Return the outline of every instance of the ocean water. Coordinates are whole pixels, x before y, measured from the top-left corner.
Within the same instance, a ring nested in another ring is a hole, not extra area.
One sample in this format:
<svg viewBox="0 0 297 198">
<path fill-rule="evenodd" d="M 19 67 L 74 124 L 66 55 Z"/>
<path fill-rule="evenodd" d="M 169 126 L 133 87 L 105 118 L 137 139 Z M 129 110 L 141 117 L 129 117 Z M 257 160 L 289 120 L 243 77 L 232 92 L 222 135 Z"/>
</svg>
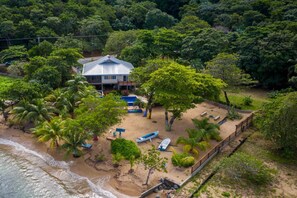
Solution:
<svg viewBox="0 0 297 198">
<path fill-rule="evenodd" d="M 92 182 L 88 178 L 80 176 L 70 171 L 69 168 L 70 164 L 62 161 L 55 161 L 49 154 L 41 154 L 27 148 L 15 142 L 0 138 L 0 198 L 59 198 L 113 198 L 117 197 L 111 193 L 101 188 L 105 178 L 100 178 Z"/>
</svg>

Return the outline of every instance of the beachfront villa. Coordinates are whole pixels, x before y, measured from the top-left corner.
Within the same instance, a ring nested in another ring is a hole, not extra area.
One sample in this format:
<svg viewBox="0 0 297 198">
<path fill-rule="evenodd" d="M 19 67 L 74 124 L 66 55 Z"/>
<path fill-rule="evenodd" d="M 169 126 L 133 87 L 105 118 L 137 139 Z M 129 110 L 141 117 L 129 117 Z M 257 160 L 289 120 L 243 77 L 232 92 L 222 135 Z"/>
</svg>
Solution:
<svg viewBox="0 0 297 198">
<path fill-rule="evenodd" d="M 129 81 L 129 76 L 131 71 L 134 67 L 131 63 L 121 60 L 109 55 L 102 57 L 97 60 L 83 64 L 82 75 L 86 77 L 88 82 L 96 87 L 97 90 L 117 90 L 130 89 L 134 87 L 135 85 L 133 82 Z"/>
</svg>

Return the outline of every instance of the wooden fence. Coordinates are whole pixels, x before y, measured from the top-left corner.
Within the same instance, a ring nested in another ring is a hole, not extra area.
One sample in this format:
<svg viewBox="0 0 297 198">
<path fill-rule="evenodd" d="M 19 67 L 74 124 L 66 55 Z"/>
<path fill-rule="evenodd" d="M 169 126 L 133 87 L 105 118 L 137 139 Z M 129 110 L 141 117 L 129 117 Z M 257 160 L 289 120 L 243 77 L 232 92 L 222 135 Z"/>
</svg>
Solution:
<svg viewBox="0 0 297 198">
<path fill-rule="evenodd" d="M 251 124 L 253 119 L 254 114 L 252 114 L 249 116 L 244 120 L 238 124 L 236 126 L 236 130 L 226 138 L 213 148 L 205 155 L 195 164 L 191 167 L 191 172 L 192 174 L 203 166 L 212 158 L 217 154 L 226 146 L 232 141 L 240 134 L 246 130 Z"/>
</svg>

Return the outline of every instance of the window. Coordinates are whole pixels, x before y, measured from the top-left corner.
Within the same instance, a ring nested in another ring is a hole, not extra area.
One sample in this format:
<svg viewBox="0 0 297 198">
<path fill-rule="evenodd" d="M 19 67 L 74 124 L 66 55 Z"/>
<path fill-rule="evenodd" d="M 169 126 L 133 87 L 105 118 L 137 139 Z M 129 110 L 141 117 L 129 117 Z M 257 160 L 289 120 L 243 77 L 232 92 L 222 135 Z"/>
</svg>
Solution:
<svg viewBox="0 0 297 198">
<path fill-rule="evenodd" d="M 112 80 L 110 79 L 115 80 L 118 79 L 116 78 L 118 77 L 114 75 L 112 76 L 104 76 L 104 79 L 107 80 Z"/>
<path fill-rule="evenodd" d="M 123 76 L 123 81 L 126 81 L 124 82 L 128 81 L 128 76 Z"/>
</svg>

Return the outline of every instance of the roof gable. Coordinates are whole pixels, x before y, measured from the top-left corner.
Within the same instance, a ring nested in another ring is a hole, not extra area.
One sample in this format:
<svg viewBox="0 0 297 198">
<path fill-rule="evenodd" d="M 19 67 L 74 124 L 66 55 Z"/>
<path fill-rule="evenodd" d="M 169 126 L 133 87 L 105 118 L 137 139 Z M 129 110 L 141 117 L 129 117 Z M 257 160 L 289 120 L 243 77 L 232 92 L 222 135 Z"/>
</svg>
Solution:
<svg viewBox="0 0 297 198">
<path fill-rule="evenodd" d="M 126 75 L 130 74 L 131 70 L 134 68 L 132 64 L 128 62 L 120 60 L 112 56 L 108 55 L 92 62 L 87 63 L 83 65 L 83 68 L 82 75 L 88 76 L 95 75 Z"/>
</svg>

